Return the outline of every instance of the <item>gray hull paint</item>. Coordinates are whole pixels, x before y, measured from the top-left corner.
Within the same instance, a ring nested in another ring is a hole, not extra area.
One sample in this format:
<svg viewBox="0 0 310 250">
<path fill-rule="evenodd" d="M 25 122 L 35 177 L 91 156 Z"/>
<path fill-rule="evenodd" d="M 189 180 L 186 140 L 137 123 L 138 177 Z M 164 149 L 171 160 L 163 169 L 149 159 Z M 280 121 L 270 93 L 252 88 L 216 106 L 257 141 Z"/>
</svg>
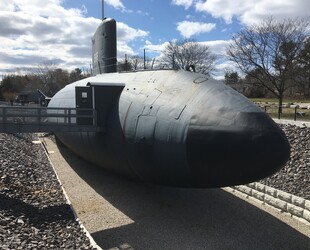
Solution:
<svg viewBox="0 0 310 250">
<path fill-rule="evenodd" d="M 172 186 L 193 187 L 216 187 L 241 184 L 257 180 L 267 176 L 279 170 L 285 163 L 289 156 L 289 144 L 282 130 L 263 112 L 254 104 L 246 98 L 217 80 L 209 80 L 203 75 L 186 71 L 164 70 L 123 73 L 113 73 L 98 75 L 69 85 L 54 96 L 49 105 L 51 107 L 75 107 L 75 86 L 86 86 L 88 82 L 126 84 L 119 97 L 114 100 L 107 117 L 105 133 L 75 133 L 57 134 L 60 140 L 78 155 L 110 171 L 121 174 L 133 179 Z"/>
</svg>

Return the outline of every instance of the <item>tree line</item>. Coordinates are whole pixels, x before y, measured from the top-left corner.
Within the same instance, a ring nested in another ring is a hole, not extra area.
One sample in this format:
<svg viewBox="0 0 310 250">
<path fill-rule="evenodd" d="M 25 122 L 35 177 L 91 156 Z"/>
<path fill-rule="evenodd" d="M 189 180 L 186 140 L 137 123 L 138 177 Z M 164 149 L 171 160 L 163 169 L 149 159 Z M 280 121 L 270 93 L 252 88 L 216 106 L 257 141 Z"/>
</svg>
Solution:
<svg viewBox="0 0 310 250">
<path fill-rule="evenodd" d="M 90 72 L 83 72 L 78 67 L 71 71 L 59 68 L 52 64 L 44 63 L 38 66 L 26 74 L 12 74 L 4 75 L 1 82 L 0 89 L 0 99 L 7 101 L 14 101 L 16 98 L 18 93 L 25 91 L 28 92 L 36 92 L 39 88 L 46 96 L 52 96 L 61 89 L 68 84 L 82 79 L 90 76 Z"/>
</svg>

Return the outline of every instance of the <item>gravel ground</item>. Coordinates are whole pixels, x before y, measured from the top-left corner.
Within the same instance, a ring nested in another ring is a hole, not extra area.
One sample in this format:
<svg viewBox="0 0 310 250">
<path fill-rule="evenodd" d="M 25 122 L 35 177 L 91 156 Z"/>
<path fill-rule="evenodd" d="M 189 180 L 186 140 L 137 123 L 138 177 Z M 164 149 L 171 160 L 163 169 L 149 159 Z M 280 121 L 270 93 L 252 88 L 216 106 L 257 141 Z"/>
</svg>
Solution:
<svg viewBox="0 0 310 250">
<path fill-rule="evenodd" d="M 259 181 L 264 184 L 284 191 L 304 198 L 310 200 L 310 128 L 304 127 L 299 127 L 295 125 L 279 125 L 285 133 L 291 145 L 291 156 L 287 163 L 285 167 L 271 177 Z"/>
<path fill-rule="evenodd" d="M 75 219 L 72 211 L 66 201 L 54 172 L 41 146 L 31 143 L 32 138 L 31 135 L 23 134 L 22 138 L 15 136 L 4 134 L 0 134 L 0 165 L 0 243 L 1 249 L 92 249 L 89 240 L 84 233 Z M 285 167 L 280 171 L 274 175 L 261 181 L 262 183 L 310 200 L 310 128 L 302 127 L 297 127 L 293 125 L 280 125 L 285 132 L 291 144 L 291 156 Z"/>
<path fill-rule="evenodd" d="M 74 215 L 69 205 L 67 204 L 59 183 L 41 145 L 36 145 L 31 142 L 33 136 L 25 134 L 21 136 L 25 138 L 4 134 L 0 134 L 0 225 L 0 249 L 92 249 L 90 242 L 75 219 Z"/>
</svg>

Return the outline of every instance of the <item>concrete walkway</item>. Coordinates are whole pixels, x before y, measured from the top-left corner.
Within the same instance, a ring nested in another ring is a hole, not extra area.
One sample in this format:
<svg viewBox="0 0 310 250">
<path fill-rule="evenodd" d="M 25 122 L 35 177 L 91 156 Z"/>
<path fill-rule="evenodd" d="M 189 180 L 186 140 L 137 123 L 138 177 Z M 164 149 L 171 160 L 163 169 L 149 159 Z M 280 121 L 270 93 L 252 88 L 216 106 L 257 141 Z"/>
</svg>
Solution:
<svg viewBox="0 0 310 250">
<path fill-rule="evenodd" d="M 172 188 L 131 182 L 110 174 L 99 168 L 90 164 L 71 153 L 67 148 L 59 147 L 49 138 L 44 139 L 50 158 L 79 218 L 91 234 L 98 245 L 104 249 L 163 249 L 222 249 L 295 249 L 310 250 L 310 227 L 274 209 L 260 203 L 255 200 L 236 197 L 236 193 L 231 193 L 221 189 L 188 189 Z"/>
</svg>

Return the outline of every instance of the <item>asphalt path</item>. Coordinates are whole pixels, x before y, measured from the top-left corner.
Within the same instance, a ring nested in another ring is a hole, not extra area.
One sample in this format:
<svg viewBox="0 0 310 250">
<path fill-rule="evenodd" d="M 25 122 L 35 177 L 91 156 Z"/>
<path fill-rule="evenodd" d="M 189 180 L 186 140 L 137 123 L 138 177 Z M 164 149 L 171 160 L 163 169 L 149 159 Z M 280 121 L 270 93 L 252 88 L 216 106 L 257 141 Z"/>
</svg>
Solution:
<svg viewBox="0 0 310 250">
<path fill-rule="evenodd" d="M 310 250 L 310 228 L 304 224 L 286 215 L 275 211 L 269 213 L 267 208 L 259 204 L 250 203 L 222 189 L 191 189 L 173 188 L 133 182 L 127 180 L 111 174 L 85 161 L 71 153 L 68 149 L 61 146 L 57 147 L 51 140 L 46 139 L 47 148 L 50 152 L 50 158 L 79 218 L 97 243 L 103 249 L 157 249 L 210 249 L 214 250 L 221 249 L 276 249 L 299 249 Z"/>
</svg>

